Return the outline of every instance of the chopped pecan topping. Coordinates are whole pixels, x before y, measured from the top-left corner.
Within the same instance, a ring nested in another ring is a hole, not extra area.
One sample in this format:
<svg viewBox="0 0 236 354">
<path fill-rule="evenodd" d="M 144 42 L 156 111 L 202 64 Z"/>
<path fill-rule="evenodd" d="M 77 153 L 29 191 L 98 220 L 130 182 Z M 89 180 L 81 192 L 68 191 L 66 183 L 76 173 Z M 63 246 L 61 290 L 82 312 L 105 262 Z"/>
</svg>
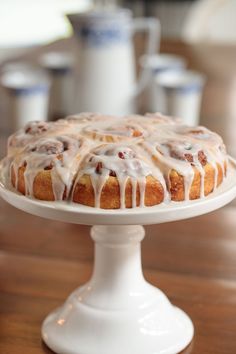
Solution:
<svg viewBox="0 0 236 354">
<path fill-rule="evenodd" d="M 136 158 L 135 157 L 136 155 L 134 151 L 130 149 L 126 149 L 128 150 L 120 151 L 118 153 L 119 158 L 124 159 Z"/>
<path fill-rule="evenodd" d="M 33 135 L 37 135 L 47 131 L 48 129 L 48 123 L 44 122 L 40 122 L 36 121 L 35 122 L 31 122 L 26 125 L 25 128 L 25 133 L 28 134 Z"/>
<path fill-rule="evenodd" d="M 191 163 L 193 163 L 193 155 L 188 153 L 184 154 L 185 161 L 186 160 Z"/>
<path fill-rule="evenodd" d="M 101 174 L 102 173 L 102 169 L 103 167 L 102 162 L 98 162 L 95 169 L 96 173 Z"/>
<path fill-rule="evenodd" d="M 139 137 L 143 135 L 142 132 L 138 131 L 140 130 L 135 129 L 134 131 L 133 129 L 133 133 L 132 136 L 135 137 Z"/>
<path fill-rule="evenodd" d="M 44 168 L 45 171 L 50 170 L 53 168 L 52 164 L 49 165 Z"/>
<path fill-rule="evenodd" d="M 204 152 L 202 150 L 198 152 L 198 159 L 202 166 L 205 166 L 207 163 L 207 158 Z"/>
<path fill-rule="evenodd" d="M 111 170 L 109 174 L 109 176 L 116 177 L 116 175 L 115 171 Z"/>
</svg>

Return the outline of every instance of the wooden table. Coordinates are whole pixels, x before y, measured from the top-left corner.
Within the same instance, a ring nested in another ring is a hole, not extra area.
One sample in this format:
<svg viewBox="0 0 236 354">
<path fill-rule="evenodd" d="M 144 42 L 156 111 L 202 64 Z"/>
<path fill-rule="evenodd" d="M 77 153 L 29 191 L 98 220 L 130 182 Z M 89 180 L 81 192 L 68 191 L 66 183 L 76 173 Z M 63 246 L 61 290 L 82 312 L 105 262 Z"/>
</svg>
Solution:
<svg viewBox="0 0 236 354">
<path fill-rule="evenodd" d="M 200 217 L 189 220 L 162 225 L 146 227 L 147 236 L 143 243 L 143 261 L 145 277 L 165 292 L 173 303 L 180 307 L 190 315 L 195 325 L 195 336 L 193 342 L 183 353 L 187 354 L 236 354 L 236 208 L 226 207 L 219 211 Z M 89 228 L 85 226 L 79 226 L 46 220 L 29 215 L 13 208 L 0 199 L 0 354 L 34 354 L 53 353 L 41 342 L 40 329 L 42 321 L 49 312 L 62 303 L 71 291 L 88 280 L 92 270 L 93 251 L 92 242 L 88 236 Z M 231 127 L 236 115 L 232 107 L 227 106 L 227 97 L 234 97 L 236 87 L 232 85 L 236 67 L 230 71 L 232 75 L 229 77 L 229 64 L 225 68 L 222 63 L 236 53 L 234 48 L 225 49 L 225 55 L 220 60 L 223 70 L 203 65 L 201 53 L 207 58 L 209 54 L 204 48 L 194 48 L 174 42 L 167 42 L 162 45 L 162 51 L 174 52 L 183 55 L 189 59 L 189 66 L 209 74 L 209 81 L 203 99 L 202 123 L 214 128 L 224 135 L 227 144 L 233 151 L 236 132 Z M 5 146 L 4 140 L 0 140 L 0 145 Z M 217 48 L 217 54 L 223 51 Z M 225 120 L 222 124 L 222 114 Z M 211 53 L 215 54 L 214 47 Z"/>
</svg>

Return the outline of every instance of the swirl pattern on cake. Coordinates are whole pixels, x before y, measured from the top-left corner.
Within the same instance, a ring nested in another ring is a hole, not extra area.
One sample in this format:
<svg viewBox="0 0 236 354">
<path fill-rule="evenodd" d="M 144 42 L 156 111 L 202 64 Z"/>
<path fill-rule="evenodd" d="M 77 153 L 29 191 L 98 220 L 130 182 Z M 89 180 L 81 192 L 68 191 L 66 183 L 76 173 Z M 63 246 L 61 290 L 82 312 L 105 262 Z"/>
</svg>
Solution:
<svg viewBox="0 0 236 354">
<path fill-rule="evenodd" d="M 189 127 L 174 119 L 157 113 L 143 116 L 136 115 L 121 117 L 106 116 L 93 113 L 83 113 L 55 122 L 30 122 L 22 129 L 11 136 L 8 141 L 8 154 L 5 160 L 7 167 L 8 179 L 14 188 L 24 195 L 47 201 L 64 200 L 89 206 L 107 209 L 132 208 L 136 207 L 153 206 L 163 202 L 191 200 L 205 197 L 212 192 L 223 182 L 227 172 L 227 156 L 224 144 L 220 136 L 204 127 Z"/>
</svg>

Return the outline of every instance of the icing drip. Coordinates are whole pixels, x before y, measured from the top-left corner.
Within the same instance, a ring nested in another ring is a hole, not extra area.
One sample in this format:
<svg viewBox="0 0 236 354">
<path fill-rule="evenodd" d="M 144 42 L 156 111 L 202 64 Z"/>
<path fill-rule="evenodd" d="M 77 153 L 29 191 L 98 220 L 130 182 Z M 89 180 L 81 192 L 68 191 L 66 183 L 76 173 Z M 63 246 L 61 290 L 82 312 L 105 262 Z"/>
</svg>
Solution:
<svg viewBox="0 0 236 354">
<path fill-rule="evenodd" d="M 77 171 L 79 160 L 78 150 L 84 143 L 83 139 L 68 135 L 58 136 L 59 137 L 42 138 L 33 143 L 26 146 L 22 153 L 13 160 L 12 165 L 14 173 L 16 177 L 16 189 L 18 185 L 17 180 L 17 172 L 20 167 L 25 167 L 24 176 L 26 194 L 32 197 L 34 196 L 34 183 L 36 176 L 44 171 L 50 171 L 51 180 L 54 197 L 55 200 L 62 200 L 65 192 L 68 196 L 74 176 Z"/>
<path fill-rule="evenodd" d="M 44 172 L 50 176 L 54 200 L 70 199 L 81 176 L 89 175 L 94 192 L 94 199 L 95 207 L 100 207 L 103 189 L 109 178 L 116 178 L 120 192 L 120 208 L 126 208 L 126 188 L 130 182 L 132 189 L 132 207 L 145 207 L 145 196 L 147 180 L 150 176 L 161 184 L 164 192 L 164 201 L 168 202 L 171 198 L 172 178 L 173 173 L 177 174 L 183 178 L 184 188 L 184 199 L 188 201 L 195 174 L 195 170 L 199 172 L 201 180 L 200 185 L 200 198 L 205 197 L 205 165 L 210 164 L 214 170 L 214 183 L 213 190 L 217 188 L 218 181 L 221 170 L 224 178 L 227 165 L 227 157 L 225 147 L 221 138 L 215 133 L 204 127 L 189 127 L 182 124 L 180 120 L 164 116 L 159 113 L 148 114 L 144 116 L 136 115 L 121 117 L 106 116 L 88 112 L 58 120 L 57 122 L 31 122 L 22 129 L 11 136 L 8 141 L 8 157 L 6 161 L 9 179 L 12 179 L 14 173 L 15 189 L 19 187 L 18 169 L 23 169 L 26 193 L 33 198 L 35 178 Z M 140 202 L 136 202 L 139 190 Z"/>
<path fill-rule="evenodd" d="M 184 177 L 184 186 L 185 200 L 189 200 L 190 192 L 194 177 L 194 171 L 193 167 L 197 168 L 200 174 L 201 181 L 200 186 L 200 196 L 201 198 L 205 196 L 204 183 L 205 173 L 204 166 L 210 162 L 215 170 L 215 180 L 214 184 L 216 187 L 218 172 L 217 163 L 221 165 L 222 171 L 224 171 L 225 154 L 219 153 L 219 147 L 223 144 L 220 138 L 215 134 L 202 127 L 196 129 L 180 125 L 173 128 L 175 129 L 161 129 L 148 139 L 145 140 L 144 145 L 147 150 L 151 153 L 155 162 L 163 173 L 166 179 L 169 192 L 171 188 L 170 178 L 172 169 L 173 170 L 177 171 L 179 175 Z"/>
<path fill-rule="evenodd" d="M 120 208 L 123 209 L 126 207 L 125 198 L 126 185 L 127 183 L 128 178 L 124 176 L 121 175 L 120 177 L 118 174 L 118 178 L 120 189 Z"/>
<path fill-rule="evenodd" d="M 125 209 L 125 194 L 127 182 L 130 178 L 132 186 L 132 204 L 136 203 L 136 194 L 137 182 L 139 186 L 140 196 L 140 205 L 144 206 L 145 193 L 146 177 L 149 175 L 153 175 L 152 170 L 149 165 L 145 162 L 139 154 L 140 149 L 138 146 L 134 146 L 115 143 L 117 144 L 110 144 L 102 145 L 94 149 L 87 157 L 75 182 L 75 185 L 82 175 L 89 175 L 94 189 L 95 199 L 95 205 L 96 207 L 100 206 L 101 193 L 106 182 L 109 177 L 116 177 L 119 183 L 120 191 L 120 207 Z M 137 181 L 135 183 L 131 181 Z"/>
<path fill-rule="evenodd" d="M 143 176 L 142 178 L 139 178 L 138 183 L 139 183 L 140 195 L 140 206 L 143 207 L 145 206 L 145 194 L 146 184 L 146 180 Z"/>
</svg>

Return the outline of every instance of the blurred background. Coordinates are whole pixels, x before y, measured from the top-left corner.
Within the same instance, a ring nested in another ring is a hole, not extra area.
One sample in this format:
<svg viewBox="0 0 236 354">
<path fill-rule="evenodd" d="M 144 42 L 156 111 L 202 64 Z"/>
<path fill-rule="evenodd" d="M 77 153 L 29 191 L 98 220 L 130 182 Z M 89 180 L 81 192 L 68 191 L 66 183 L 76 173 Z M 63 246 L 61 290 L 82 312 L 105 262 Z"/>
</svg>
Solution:
<svg viewBox="0 0 236 354">
<path fill-rule="evenodd" d="M 135 0 L 131 1 L 53 0 L 9 0 L 0 2 L 0 156 L 4 156 L 7 136 L 30 120 L 54 120 L 64 116 L 82 111 L 98 111 L 102 113 L 124 114 L 160 111 L 161 113 L 180 116 L 186 124 L 194 125 L 203 124 L 222 135 L 231 155 L 236 156 L 235 142 L 236 134 L 236 0 Z"/>
</svg>

